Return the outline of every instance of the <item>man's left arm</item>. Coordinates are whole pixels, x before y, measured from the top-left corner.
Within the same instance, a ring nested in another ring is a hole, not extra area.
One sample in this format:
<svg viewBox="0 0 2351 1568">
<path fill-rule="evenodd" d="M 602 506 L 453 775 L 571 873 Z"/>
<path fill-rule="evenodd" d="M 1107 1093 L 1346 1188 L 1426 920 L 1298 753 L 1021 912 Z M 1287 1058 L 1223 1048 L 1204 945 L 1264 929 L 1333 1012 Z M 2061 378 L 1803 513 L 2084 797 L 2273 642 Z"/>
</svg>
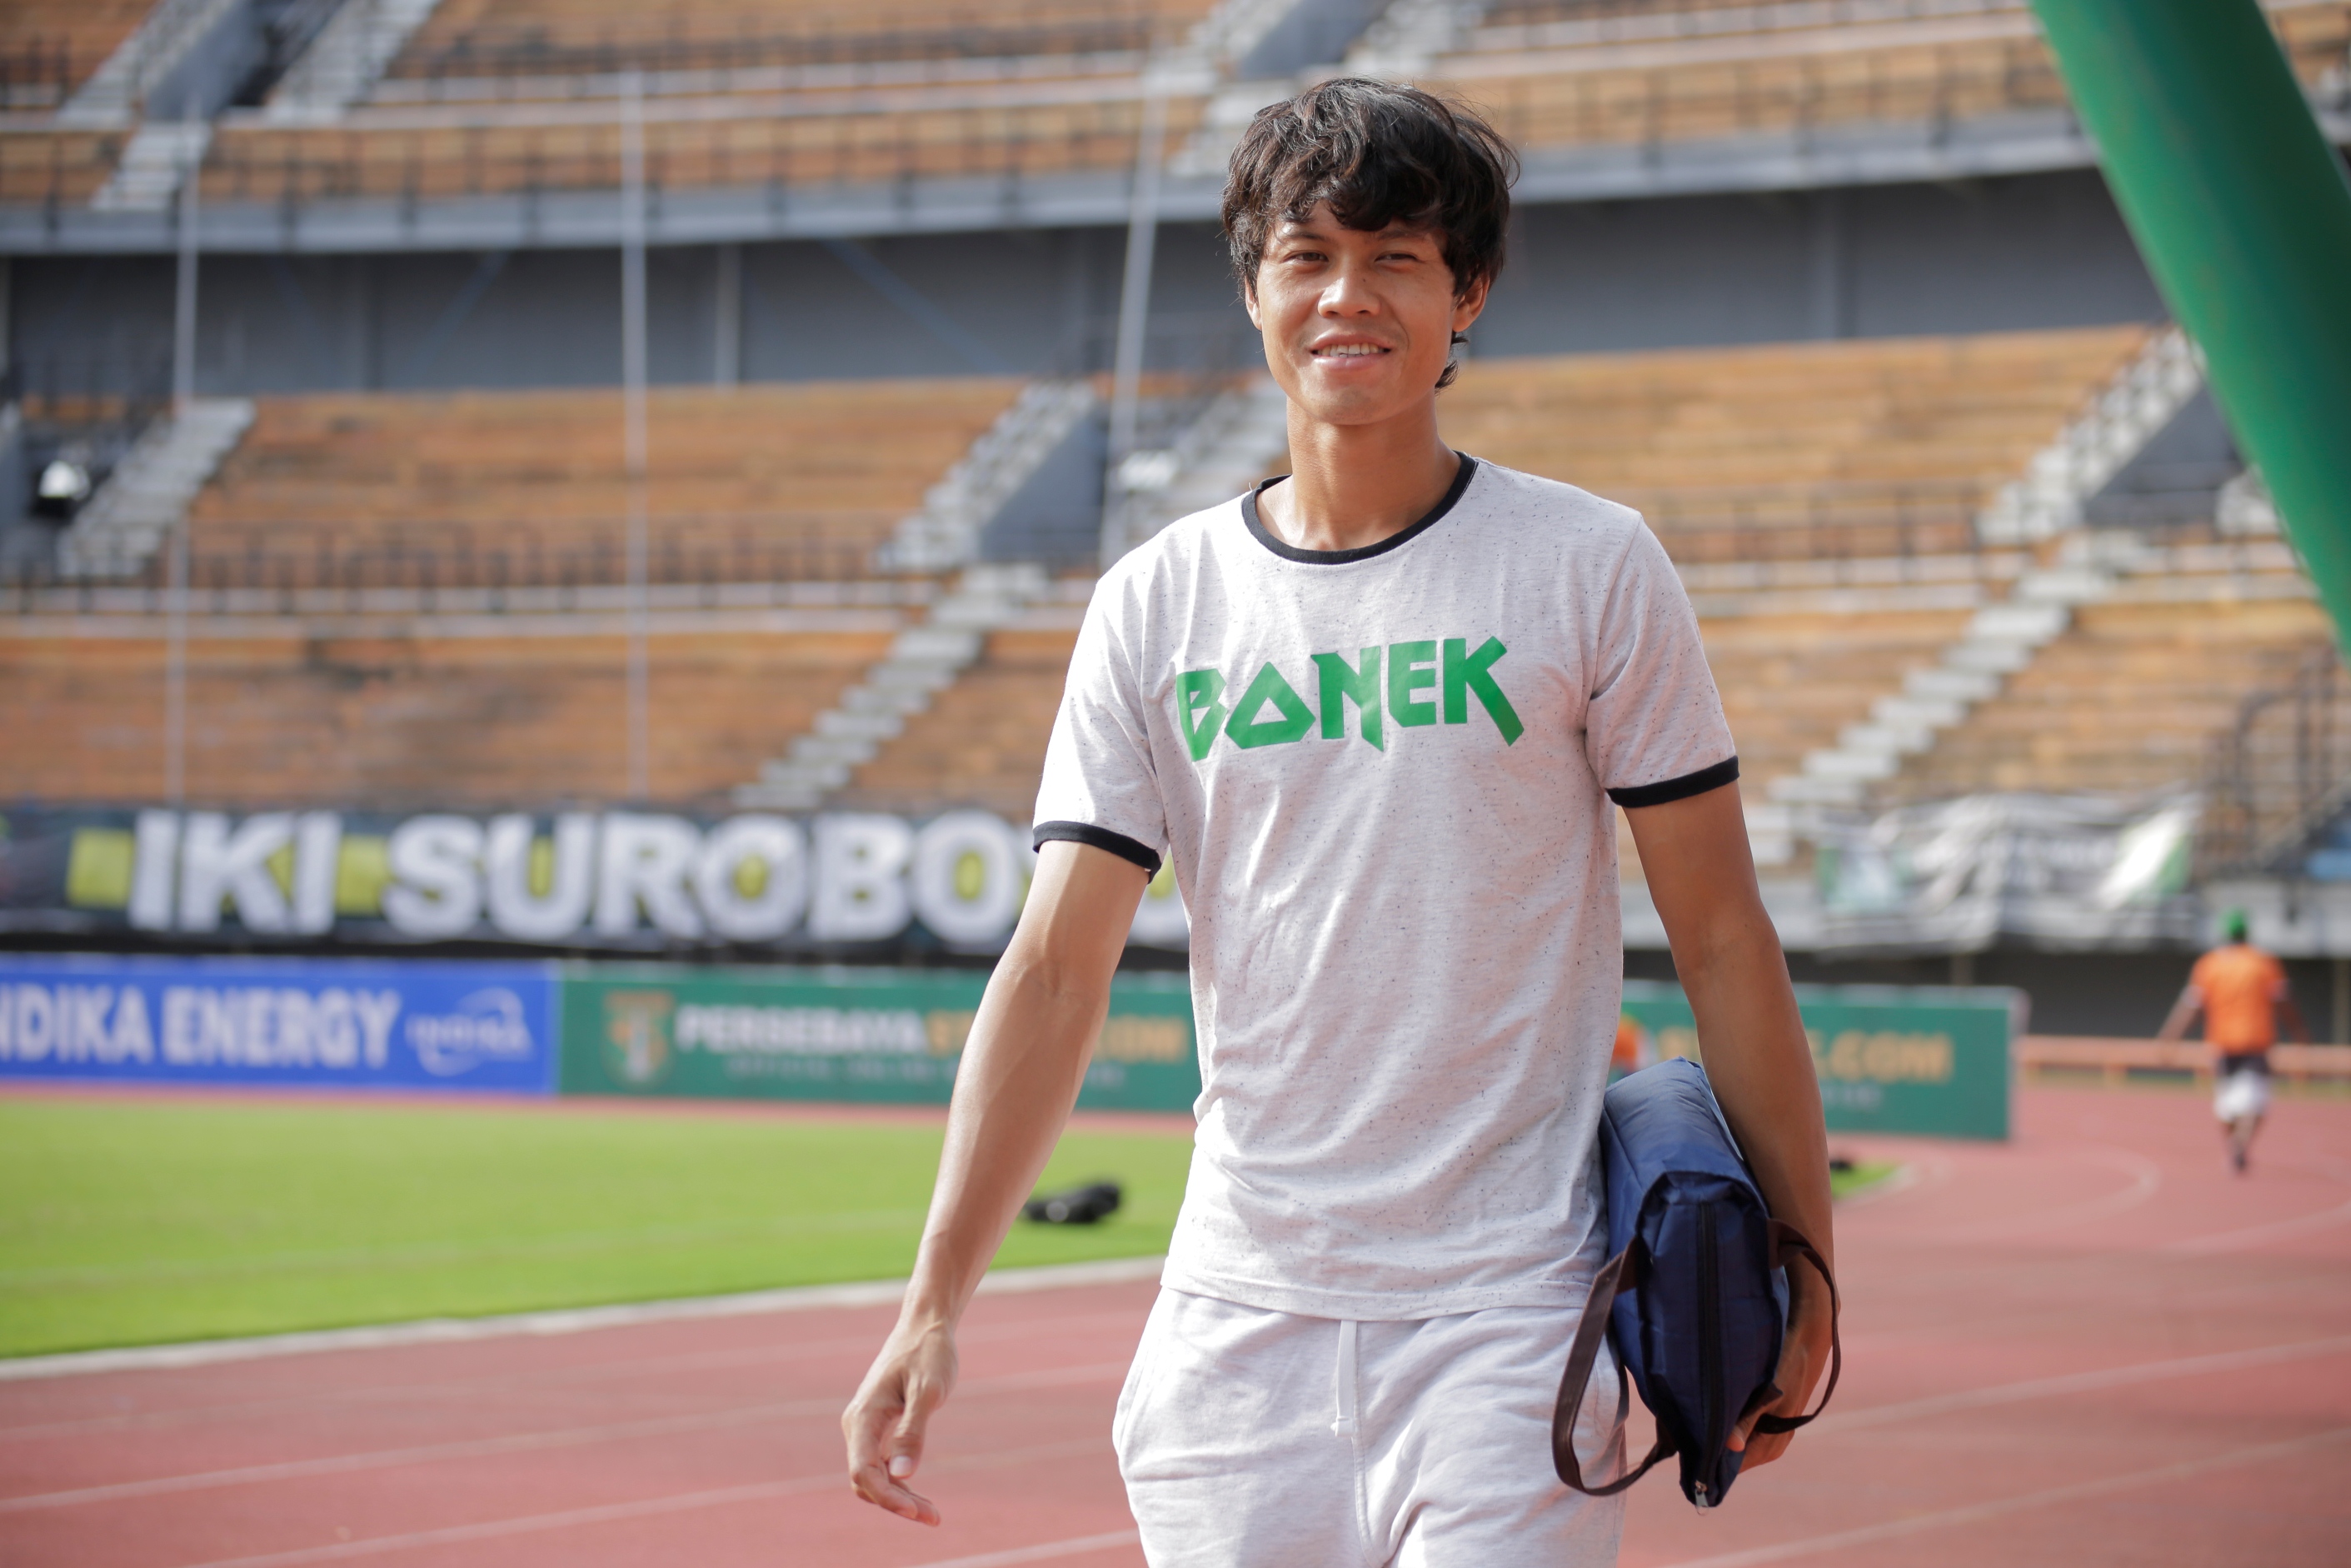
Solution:
<svg viewBox="0 0 2351 1568">
<path fill-rule="evenodd" d="M 1679 800 L 1626 810 L 1652 896 L 1665 926 L 1678 976 L 1693 1010 L 1707 1074 L 1772 1214 L 1800 1230 L 1834 1265 L 1826 1135 L 1816 1075 L 1779 941 L 1760 898 L 1738 785 L 1731 783 Z M 1771 1412 L 1789 1417 L 1802 1413 L 1830 1361 L 1831 1315 L 1828 1291 L 1805 1264 L 1790 1266 L 1791 1322 L 1776 1381 L 1783 1395 Z M 1752 1437 L 1750 1417 L 1731 1439 L 1748 1470 L 1778 1458 L 1792 1434 Z"/>
</svg>

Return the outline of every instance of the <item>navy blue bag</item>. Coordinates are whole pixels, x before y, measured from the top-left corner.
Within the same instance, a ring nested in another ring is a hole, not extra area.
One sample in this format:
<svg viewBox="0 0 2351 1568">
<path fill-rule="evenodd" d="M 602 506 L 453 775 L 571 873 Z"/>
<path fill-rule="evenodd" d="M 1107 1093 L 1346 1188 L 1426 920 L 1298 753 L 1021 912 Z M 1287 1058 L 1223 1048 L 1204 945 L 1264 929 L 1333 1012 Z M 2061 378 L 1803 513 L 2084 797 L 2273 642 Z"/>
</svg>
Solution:
<svg viewBox="0 0 2351 1568">
<path fill-rule="evenodd" d="M 1719 1505 L 1738 1473 L 1742 1456 L 1724 1444 L 1748 1413 L 1782 1397 L 1773 1379 L 1782 1352 L 1788 1306 L 1784 1264 L 1801 1255 L 1819 1271 L 1831 1291 L 1833 1358 L 1823 1408 L 1842 1372 L 1835 1283 L 1817 1249 L 1793 1228 L 1771 1218 L 1698 1063 L 1674 1059 L 1628 1075 L 1606 1091 L 1601 1126 L 1612 1255 L 1598 1272 L 1570 1357 L 1554 1413 L 1552 1444 L 1556 1470 L 1565 1484 L 1593 1496 L 1620 1492 L 1669 1455 L 1679 1455 L 1681 1490 L 1700 1509 Z M 1604 1330 L 1658 1425 L 1656 1444 L 1637 1469 L 1605 1485 L 1586 1485 L 1572 1441 L 1575 1417 L 1594 1365 Z M 1794 1418 L 1763 1416 L 1757 1434 L 1788 1432 L 1813 1419 L 1819 1410 Z"/>
</svg>

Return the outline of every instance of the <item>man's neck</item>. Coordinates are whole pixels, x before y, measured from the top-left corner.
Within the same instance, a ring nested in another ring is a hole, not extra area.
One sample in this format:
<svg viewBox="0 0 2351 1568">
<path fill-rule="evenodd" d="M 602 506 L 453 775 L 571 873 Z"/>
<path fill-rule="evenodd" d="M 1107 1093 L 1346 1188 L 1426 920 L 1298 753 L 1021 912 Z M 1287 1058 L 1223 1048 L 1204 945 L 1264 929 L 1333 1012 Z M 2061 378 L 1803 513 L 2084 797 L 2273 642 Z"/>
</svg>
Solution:
<svg viewBox="0 0 2351 1568">
<path fill-rule="evenodd" d="M 1442 502 L 1458 475 L 1459 460 L 1438 436 L 1433 398 L 1412 416 L 1369 425 L 1335 425 L 1311 419 L 1293 402 L 1288 414 L 1291 479 L 1260 495 L 1259 517 L 1275 536 L 1294 548 L 1320 551 L 1349 550 L 1376 545 L 1413 526 Z"/>
</svg>

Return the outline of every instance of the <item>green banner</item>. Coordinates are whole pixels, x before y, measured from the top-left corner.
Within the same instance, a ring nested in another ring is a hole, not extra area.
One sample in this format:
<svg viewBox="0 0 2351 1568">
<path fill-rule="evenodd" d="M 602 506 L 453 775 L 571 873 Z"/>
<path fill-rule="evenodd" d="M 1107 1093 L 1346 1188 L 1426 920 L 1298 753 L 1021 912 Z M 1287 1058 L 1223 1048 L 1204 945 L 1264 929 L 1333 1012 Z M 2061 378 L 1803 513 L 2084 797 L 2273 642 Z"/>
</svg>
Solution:
<svg viewBox="0 0 2351 1568">
<path fill-rule="evenodd" d="M 2021 1012 L 2021 994 L 1999 988 L 1796 987 L 1830 1130 L 2005 1140 L 2011 1134 L 2011 1031 Z M 1627 981 L 1623 1009 L 1648 1036 L 1646 1055 L 1703 1059 L 1691 1010 L 1680 988 L 1667 983 Z"/>
<path fill-rule="evenodd" d="M 559 1092 L 566 1094 L 938 1104 L 948 1101 L 959 1057 L 987 981 L 986 973 L 860 968 L 718 968 L 681 966 L 567 966 L 561 984 Z M 1081 1109 L 1188 1111 L 1201 1090 L 1189 990 L 1184 976 L 1120 976 L 1077 1103 Z"/>
</svg>

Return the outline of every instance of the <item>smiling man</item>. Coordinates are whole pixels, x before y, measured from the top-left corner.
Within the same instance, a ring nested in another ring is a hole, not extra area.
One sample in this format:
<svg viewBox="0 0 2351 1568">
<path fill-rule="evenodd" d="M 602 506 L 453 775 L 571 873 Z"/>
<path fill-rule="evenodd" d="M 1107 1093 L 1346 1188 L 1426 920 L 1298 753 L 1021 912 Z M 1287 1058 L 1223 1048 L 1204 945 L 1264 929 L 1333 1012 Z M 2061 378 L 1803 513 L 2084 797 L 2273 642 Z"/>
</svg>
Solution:
<svg viewBox="0 0 2351 1568">
<path fill-rule="evenodd" d="M 1622 1502 L 1566 1490 L 1551 1470 L 1551 1409 L 1606 1228 L 1595 1128 L 1619 1012 L 1622 954 L 1613 801 L 1625 809 L 1695 1011 L 1711 1079 L 1773 1211 L 1815 1239 L 1830 1235 L 1825 1142 L 1811 1057 L 1750 861 L 1731 741 L 1678 579 L 1638 515 L 1580 490 L 1457 455 L 1440 439 L 1436 403 L 1501 262 L 1512 158 L 1497 135 L 1468 112 L 1413 89 L 1343 78 L 1260 112 L 1233 156 L 1223 215 L 1240 289 L 1288 403 L 1292 474 L 1170 528 L 1104 575 L 1089 609 L 1050 747 L 1038 810 L 1038 876 L 963 1057 L 933 1209 L 900 1320 L 844 1418 L 853 1486 L 872 1503 L 933 1523 L 938 1512 L 913 1486 L 930 1416 L 954 1385 L 956 1323 L 1071 1106 L 1136 900 L 1166 853 L 1193 917 L 1191 964 L 1204 1083 L 1191 1177 L 1158 1297 L 1117 1409 L 1113 1438 L 1147 1558 L 1155 1565 L 1593 1565 L 1614 1560 Z M 1792 1273 L 1792 1319 L 1774 1410 L 1795 1413 L 1825 1364 L 1827 1301 Z M 1608 1474 L 1623 1453 L 1614 1379 L 1598 1376 L 1578 1422 L 1587 1474 Z M 1776 1458 L 1785 1436 L 1745 1442 L 1748 1470 Z"/>
</svg>

